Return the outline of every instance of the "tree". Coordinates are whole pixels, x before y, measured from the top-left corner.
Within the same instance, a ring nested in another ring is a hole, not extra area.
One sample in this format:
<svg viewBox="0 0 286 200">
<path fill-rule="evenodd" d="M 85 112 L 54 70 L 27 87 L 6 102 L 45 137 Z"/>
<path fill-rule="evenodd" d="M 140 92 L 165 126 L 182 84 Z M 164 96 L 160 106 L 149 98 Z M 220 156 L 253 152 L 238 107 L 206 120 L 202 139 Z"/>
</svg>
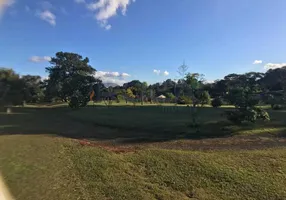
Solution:
<svg viewBox="0 0 286 200">
<path fill-rule="evenodd" d="M 229 102 L 236 106 L 234 111 L 226 111 L 226 113 L 227 119 L 235 123 L 241 123 L 245 121 L 251 122 L 254 123 L 259 119 L 265 120 L 270 120 L 270 118 L 267 112 L 261 108 L 257 108 L 258 102 L 259 104 L 260 97 L 254 93 L 253 92 L 252 83 L 248 82 L 249 83 L 245 83 L 245 87 L 242 87 L 231 90 L 229 94 L 228 95 Z"/>
<path fill-rule="evenodd" d="M 96 79 L 94 78 L 94 74 L 96 70 L 89 65 L 89 58 L 84 58 L 80 55 L 74 53 L 62 52 L 58 52 L 55 57 L 52 58 L 50 62 L 52 66 L 45 69 L 49 74 L 49 78 L 47 86 L 47 89 L 52 96 L 58 97 L 62 100 L 68 102 L 72 98 L 75 100 L 72 102 L 77 102 L 79 105 L 75 107 L 83 107 L 88 103 L 89 99 L 89 94 L 92 90 L 92 86 L 96 83 Z"/>
<path fill-rule="evenodd" d="M 192 101 L 191 115 L 192 119 L 192 126 L 196 127 L 198 124 L 197 118 L 198 116 L 198 112 L 196 108 L 197 104 L 199 103 L 199 99 L 197 95 L 200 89 L 203 84 L 203 76 L 202 74 L 194 73 L 188 73 L 185 78 L 185 81 L 189 90 L 189 93 L 191 97 Z"/>
<path fill-rule="evenodd" d="M 185 78 L 185 81 L 187 85 L 189 95 L 191 96 L 192 100 L 193 104 L 192 102 L 194 108 L 200 103 L 199 96 L 198 94 L 203 84 L 203 75 L 196 73 L 188 73 Z"/>
<path fill-rule="evenodd" d="M 28 103 L 37 103 L 43 100 L 44 96 L 44 92 L 42 86 L 43 84 L 40 76 L 39 76 L 26 75 L 21 78 L 24 84 L 24 100 Z"/>
<path fill-rule="evenodd" d="M 135 95 L 133 93 L 131 88 L 128 88 L 126 92 L 128 98 L 134 99 L 135 97 Z"/>
<path fill-rule="evenodd" d="M 211 99 L 210 95 L 208 91 L 203 91 L 199 93 L 198 98 L 199 102 L 201 105 L 202 106 L 207 105 L 211 103 Z"/>
<path fill-rule="evenodd" d="M 187 74 L 187 72 L 189 68 L 185 63 L 185 62 L 180 66 L 179 66 L 177 71 L 181 78 L 184 79 Z"/>
<path fill-rule="evenodd" d="M 18 105 L 22 105 L 23 101 L 23 83 L 19 75 L 15 73 L 12 69 L 0 68 L 0 106 Z"/>
<path fill-rule="evenodd" d="M 283 86 L 285 81 L 286 73 L 286 66 L 284 67 L 275 69 L 271 69 L 267 71 L 264 77 L 261 81 L 261 82 L 265 88 L 266 89 L 270 91 L 279 91 L 283 90 Z"/>
<path fill-rule="evenodd" d="M 217 97 L 213 99 L 211 103 L 211 105 L 215 108 L 221 107 L 223 103 L 221 99 L 222 98 Z"/>
<path fill-rule="evenodd" d="M 166 96 L 169 100 L 170 99 L 171 102 L 175 102 L 176 98 L 176 96 L 172 93 L 170 92 L 166 94 Z"/>
<path fill-rule="evenodd" d="M 184 96 L 185 82 L 185 80 L 184 80 L 187 74 L 188 68 L 189 68 L 185 63 L 184 61 L 183 65 L 179 66 L 177 71 L 181 79 L 182 80 L 179 80 L 178 84 L 181 88 L 182 95 Z"/>
</svg>

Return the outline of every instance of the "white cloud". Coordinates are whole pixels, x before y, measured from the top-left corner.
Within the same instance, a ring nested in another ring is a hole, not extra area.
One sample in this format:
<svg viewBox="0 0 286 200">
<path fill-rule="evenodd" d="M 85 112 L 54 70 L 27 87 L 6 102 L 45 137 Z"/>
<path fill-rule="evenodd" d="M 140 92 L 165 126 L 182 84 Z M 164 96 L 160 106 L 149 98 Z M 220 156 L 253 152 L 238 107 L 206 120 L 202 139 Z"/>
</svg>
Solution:
<svg viewBox="0 0 286 200">
<path fill-rule="evenodd" d="M 14 0 L 0 0 L 0 20 L 1 18 L 4 13 L 6 9 L 14 4 Z"/>
<path fill-rule="evenodd" d="M 99 78 L 101 79 L 103 84 L 108 85 L 111 83 L 116 84 L 122 86 L 123 84 L 128 82 L 127 80 L 123 79 L 119 79 L 108 77 L 102 77 L 104 78 Z"/>
<path fill-rule="evenodd" d="M 38 56 L 33 56 L 28 60 L 31 62 L 36 62 L 34 63 L 43 62 L 51 61 L 51 57 L 47 56 L 42 57 Z"/>
<path fill-rule="evenodd" d="M 95 73 L 95 77 L 99 77 L 97 78 L 104 77 L 114 77 L 112 78 L 116 77 L 121 78 L 127 77 L 129 77 L 131 76 L 127 73 L 111 72 L 98 71 Z"/>
<path fill-rule="evenodd" d="M 128 6 L 133 2 L 135 2 L 135 0 L 95 0 L 91 3 L 86 3 L 86 1 L 84 0 L 73 0 L 77 3 L 81 4 L 85 4 L 88 10 L 94 12 L 94 16 L 97 21 L 98 21 L 99 25 L 107 30 L 109 30 L 113 27 L 108 23 L 108 20 L 112 17 L 116 16 L 120 11 L 122 15 L 126 15 L 127 9 Z"/>
<path fill-rule="evenodd" d="M 164 71 L 163 74 L 164 76 L 168 76 L 169 74 L 169 72 L 168 71 Z"/>
<path fill-rule="evenodd" d="M 47 10 L 44 11 L 37 14 L 41 19 L 49 23 L 50 25 L 55 26 L 56 24 L 56 17 L 51 11 Z"/>
<path fill-rule="evenodd" d="M 101 80 L 104 84 L 109 83 L 113 83 L 118 85 L 122 85 L 128 81 L 124 78 L 130 77 L 130 74 L 126 73 L 113 72 L 97 71 L 94 76 L 95 77 Z"/>
<path fill-rule="evenodd" d="M 122 77 L 129 77 L 132 76 L 126 73 L 122 73 L 122 75 L 121 73 Z"/>
<path fill-rule="evenodd" d="M 159 70 L 154 69 L 153 72 L 158 75 L 160 75 L 161 71 Z"/>
<path fill-rule="evenodd" d="M 85 0 L 74 0 L 76 4 L 77 3 L 86 3 Z"/>
<path fill-rule="evenodd" d="M 154 69 L 153 72 L 154 73 L 157 75 L 159 75 L 168 76 L 169 74 L 169 72 L 167 71 L 162 72 L 164 71 L 161 72 L 161 70 Z"/>
<path fill-rule="evenodd" d="M 256 60 L 252 63 L 256 65 L 257 64 L 262 64 L 264 62 L 261 60 Z"/>
<path fill-rule="evenodd" d="M 45 77 L 41 77 L 41 81 L 49 80 L 49 76 L 43 76 Z"/>
<path fill-rule="evenodd" d="M 106 31 L 107 30 L 109 30 L 113 27 L 109 24 L 105 26 Z"/>
<path fill-rule="evenodd" d="M 273 69 L 281 68 L 282 67 L 286 66 L 286 63 L 267 63 L 264 67 L 266 70 Z"/>
<path fill-rule="evenodd" d="M 204 83 L 208 84 L 212 84 L 216 82 L 212 80 L 205 80 Z"/>
</svg>

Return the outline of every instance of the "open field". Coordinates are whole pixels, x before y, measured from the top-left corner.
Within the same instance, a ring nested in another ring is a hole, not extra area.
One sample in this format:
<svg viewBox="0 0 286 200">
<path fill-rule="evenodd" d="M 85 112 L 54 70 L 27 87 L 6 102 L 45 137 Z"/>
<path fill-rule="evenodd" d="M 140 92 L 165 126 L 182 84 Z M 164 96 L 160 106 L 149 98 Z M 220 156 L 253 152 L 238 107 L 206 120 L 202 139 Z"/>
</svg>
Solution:
<svg viewBox="0 0 286 200">
<path fill-rule="evenodd" d="M 286 199 L 286 156 L 285 123 L 286 111 L 269 111 L 273 121 L 265 124 L 234 126 L 225 121 L 222 115 L 223 111 L 230 108 L 202 108 L 200 112 L 201 128 L 193 129 L 189 127 L 189 117 L 190 113 L 187 107 L 174 108 L 169 106 L 164 107 L 154 106 L 133 107 L 115 106 L 108 108 L 102 106 L 90 107 L 73 111 L 65 107 L 45 107 L 39 108 L 34 106 L 27 108 L 13 108 L 13 114 L 0 113 L 0 170 L 13 195 L 18 199 L 149 199 Z"/>
<path fill-rule="evenodd" d="M 0 145 L 0 168 L 9 187 L 17 199 L 119 199 L 243 199 L 286 199 L 286 193 L 285 187 L 286 181 L 286 148 L 276 148 L 264 150 L 247 151 L 243 150 L 237 151 L 221 151 L 209 152 L 170 150 L 166 150 L 155 148 L 143 149 L 139 151 L 119 154 L 97 147 L 82 146 L 76 141 L 56 137 L 23 135 L 1 136 Z"/>
</svg>

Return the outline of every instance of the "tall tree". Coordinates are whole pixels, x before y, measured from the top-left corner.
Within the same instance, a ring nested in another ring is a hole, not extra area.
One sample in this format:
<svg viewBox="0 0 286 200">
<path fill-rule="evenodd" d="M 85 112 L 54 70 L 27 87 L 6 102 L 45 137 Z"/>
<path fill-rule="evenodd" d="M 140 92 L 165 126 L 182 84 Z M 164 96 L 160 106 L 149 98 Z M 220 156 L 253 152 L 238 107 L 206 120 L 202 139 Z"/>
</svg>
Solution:
<svg viewBox="0 0 286 200">
<path fill-rule="evenodd" d="M 15 73 L 12 69 L 0 68 L 0 105 L 4 106 L 13 105 L 21 105 L 23 102 L 23 83 L 19 75 Z"/>
<path fill-rule="evenodd" d="M 40 76 L 39 76 L 26 75 L 21 78 L 24 84 L 24 100 L 28 103 L 37 103 L 43 100 L 44 96 L 44 92 L 42 86 L 43 84 Z"/>
<path fill-rule="evenodd" d="M 275 69 L 271 69 L 266 72 L 265 76 L 261 81 L 263 85 L 267 90 L 272 91 L 276 91 L 283 90 L 283 86 L 285 81 L 286 75 L 286 66 L 284 67 Z"/>
<path fill-rule="evenodd" d="M 92 90 L 92 86 L 96 83 L 96 79 L 94 78 L 94 74 L 96 70 L 89 65 L 89 61 L 88 57 L 84 58 L 80 55 L 74 53 L 64 52 L 58 52 L 55 57 L 51 58 L 50 64 L 53 66 L 45 68 L 49 74 L 49 78 L 47 88 L 52 95 L 58 97 L 64 101 L 69 101 L 72 97 L 74 100 L 74 102 L 77 102 L 79 107 L 85 106 L 89 100 L 89 94 Z"/>
<path fill-rule="evenodd" d="M 185 78 L 185 81 L 189 90 L 189 95 L 191 96 L 192 102 L 191 114 L 192 122 L 192 126 L 195 126 L 195 128 L 198 124 L 198 111 L 196 108 L 199 103 L 200 103 L 200 99 L 198 95 L 200 94 L 200 88 L 202 87 L 204 79 L 202 74 L 194 73 L 188 73 Z"/>
<path fill-rule="evenodd" d="M 180 78 L 179 83 L 181 89 L 180 92 L 182 92 L 183 97 L 185 94 L 185 90 L 184 92 L 186 84 L 185 82 L 185 78 L 187 75 L 189 67 L 185 64 L 185 63 L 184 61 L 183 65 L 179 66 L 177 71 L 181 79 Z"/>
</svg>

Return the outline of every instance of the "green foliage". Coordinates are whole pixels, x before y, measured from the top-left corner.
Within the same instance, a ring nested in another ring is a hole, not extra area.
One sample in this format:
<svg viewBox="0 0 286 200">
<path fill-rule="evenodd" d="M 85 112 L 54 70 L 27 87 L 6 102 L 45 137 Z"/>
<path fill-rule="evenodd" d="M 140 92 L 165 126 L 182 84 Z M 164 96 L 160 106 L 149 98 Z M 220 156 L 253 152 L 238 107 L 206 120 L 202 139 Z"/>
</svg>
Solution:
<svg viewBox="0 0 286 200">
<path fill-rule="evenodd" d="M 126 91 L 127 97 L 133 99 L 135 98 L 135 95 L 133 93 L 132 88 L 128 88 Z"/>
<path fill-rule="evenodd" d="M 96 82 L 96 79 L 94 77 L 95 69 L 90 66 L 88 58 L 83 59 L 83 57 L 79 55 L 74 53 L 62 52 L 58 52 L 55 57 L 51 59 L 52 66 L 47 68 L 46 69 L 49 74 L 49 79 L 47 85 L 47 89 L 50 94 L 55 97 L 55 96 L 59 97 L 64 101 L 69 101 L 73 97 L 77 98 L 79 107 L 82 107 L 86 105 L 88 101 L 90 92 L 93 86 Z M 74 105 L 73 103 L 70 105 Z"/>
<path fill-rule="evenodd" d="M 171 101 L 169 102 L 175 102 L 176 98 L 176 97 L 173 93 L 169 92 L 170 93 L 166 93 L 166 97 Z"/>
<path fill-rule="evenodd" d="M 80 108 L 79 107 L 79 102 L 77 97 L 71 97 L 71 99 L 69 103 L 69 107 L 73 108 L 74 109 Z"/>
<path fill-rule="evenodd" d="M 19 75 L 15 73 L 12 69 L 0 68 L 0 105 L 22 105 L 23 103 L 24 97 L 23 92 L 24 90 L 23 81 L 21 80 Z"/>
<path fill-rule="evenodd" d="M 252 85 L 249 85 L 245 84 L 243 88 L 237 88 L 230 91 L 227 98 L 236 108 L 235 111 L 226 111 L 227 119 L 235 123 L 241 123 L 245 121 L 254 123 L 258 120 L 262 120 L 266 121 L 271 119 L 270 118 L 267 112 L 261 109 L 256 107 L 259 104 L 260 98 L 257 94 L 253 93 L 252 89 Z"/>
<path fill-rule="evenodd" d="M 232 111 L 226 111 L 227 119 L 232 122 L 235 123 L 239 124 L 243 122 L 250 122 L 254 123 L 258 120 L 269 121 L 270 119 L 270 117 L 268 113 L 264 110 L 260 108 L 249 108 L 247 109 L 242 108 Z"/>
<path fill-rule="evenodd" d="M 201 91 L 203 92 L 199 92 L 198 98 L 199 102 L 202 106 L 205 105 L 207 105 L 211 103 L 211 98 L 209 93 L 207 92 L 209 91 Z"/>
<path fill-rule="evenodd" d="M 211 105 L 215 108 L 221 107 L 223 103 L 222 99 L 219 97 L 214 98 L 211 102 Z"/>
<path fill-rule="evenodd" d="M 192 104 L 192 99 L 190 97 L 184 96 L 180 96 L 177 101 L 177 104 L 184 105 L 188 105 Z"/>
<path fill-rule="evenodd" d="M 76 92 L 70 99 L 69 103 L 69 107 L 75 109 L 79 108 L 84 107 L 88 104 L 89 100 L 90 100 L 88 96 L 83 96 L 82 93 L 78 92 Z"/>
<path fill-rule="evenodd" d="M 26 103 L 38 103 L 44 100 L 44 94 L 43 87 L 42 89 L 43 84 L 41 80 L 41 77 L 39 76 L 25 75 L 27 76 L 22 76 L 22 78 L 21 78 L 24 84 L 24 99 Z"/>
</svg>

